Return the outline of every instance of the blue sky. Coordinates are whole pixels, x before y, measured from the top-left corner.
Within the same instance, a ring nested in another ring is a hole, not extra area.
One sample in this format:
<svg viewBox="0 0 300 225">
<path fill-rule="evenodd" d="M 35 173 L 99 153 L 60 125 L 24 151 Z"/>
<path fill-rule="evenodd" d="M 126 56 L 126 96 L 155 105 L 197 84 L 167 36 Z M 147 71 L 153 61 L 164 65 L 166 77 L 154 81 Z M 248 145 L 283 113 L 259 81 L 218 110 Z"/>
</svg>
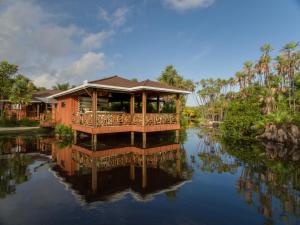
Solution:
<svg viewBox="0 0 300 225">
<path fill-rule="evenodd" d="M 127 78 L 150 79 L 156 79 L 166 65 L 173 64 L 180 74 L 195 81 L 205 78 L 214 77 L 228 78 L 241 68 L 244 61 L 257 59 L 260 53 L 258 48 L 267 41 L 277 50 L 290 41 L 300 41 L 300 0 L 164 0 L 112 1 L 91 0 L 87 1 L 63 0 L 28 0 L 24 1 L 0 0 L 0 60 L 5 59 L 18 64 L 21 72 L 30 77 L 39 85 L 50 86 L 56 82 L 62 82 L 69 81 L 75 84 L 80 82 L 114 74 L 118 74 Z"/>
</svg>

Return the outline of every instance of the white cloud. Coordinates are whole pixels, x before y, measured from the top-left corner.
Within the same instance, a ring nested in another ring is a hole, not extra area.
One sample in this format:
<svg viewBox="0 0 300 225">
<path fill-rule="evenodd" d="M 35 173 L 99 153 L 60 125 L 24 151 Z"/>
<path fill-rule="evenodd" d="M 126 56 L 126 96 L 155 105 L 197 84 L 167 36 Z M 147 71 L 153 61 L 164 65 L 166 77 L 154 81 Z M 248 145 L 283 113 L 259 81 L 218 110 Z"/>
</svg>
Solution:
<svg viewBox="0 0 300 225">
<path fill-rule="evenodd" d="M 128 7 L 121 7 L 119 8 L 118 8 L 114 11 L 113 12 L 109 12 L 103 8 L 100 8 L 99 11 L 99 17 L 100 19 L 105 21 L 111 25 L 111 26 L 116 27 L 123 25 L 126 21 L 130 10 L 129 9 Z"/>
<path fill-rule="evenodd" d="M 77 26 L 73 25 L 68 26 L 60 24 L 56 19 L 60 17 L 48 13 L 33 1 L 13 1 L 6 5 L 0 11 L 0 61 L 4 59 L 19 65 L 19 72 L 24 74 L 34 80 L 36 84 L 50 87 L 56 82 L 77 81 L 85 76 L 89 76 L 97 70 L 102 71 L 105 67 L 106 62 L 104 53 L 98 51 L 104 43 L 114 32 L 109 31 L 103 31 L 92 33 L 88 33 L 83 29 Z"/>
<path fill-rule="evenodd" d="M 101 47 L 102 47 L 104 41 L 113 35 L 114 32 L 110 31 L 106 32 L 107 31 L 103 31 L 98 33 L 93 33 L 89 34 L 83 38 L 82 43 L 83 44 L 81 44 L 83 48 L 92 49 L 97 49 Z"/>
<path fill-rule="evenodd" d="M 49 87 L 53 85 L 58 82 L 64 82 L 79 83 L 84 80 L 88 80 L 90 76 L 91 76 L 106 69 L 107 65 L 105 54 L 104 53 L 86 52 L 82 57 L 75 61 L 65 66 L 64 68 L 57 71 L 53 71 L 48 73 L 44 73 L 38 76 L 33 82 L 42 86 Z"/>
<path fill-rule="evenodd" d="M 164 0 L 165 4 L 170 7 L 176 10 L 181 11 L 185 11 L 191 9 L 202 7 L 207 7 L 213 4 L 214 2 L 214 0 Z"/>
</svg>

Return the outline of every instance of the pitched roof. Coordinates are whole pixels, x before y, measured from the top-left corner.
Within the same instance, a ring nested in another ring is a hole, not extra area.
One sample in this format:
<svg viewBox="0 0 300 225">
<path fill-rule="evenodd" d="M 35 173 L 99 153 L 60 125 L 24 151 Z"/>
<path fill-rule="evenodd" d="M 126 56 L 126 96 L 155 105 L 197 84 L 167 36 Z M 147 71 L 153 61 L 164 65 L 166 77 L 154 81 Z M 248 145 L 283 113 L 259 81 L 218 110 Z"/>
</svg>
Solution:
<svg viewBox="0 0 300 225">
<path fill-rule="evenodd" d="M 180 90 L 178 91 L 182 90 L 180 91 L 185 90 L 180 88 L 169 86 L 171 85 L 164 84 L 160 82 L 156 81 L 152 81 L 148 79 L 147 80 L 140 82 L 139 81 L 139 86 L 145 86 L 159 88 L 167 89 Z"/>
<path fill-rule="evenodd" d="M 45 91 L 40 91 L 36 92 L 33 94 L 33 98 L 37 97 L 42 98 L 47 97 L 52 95 L 57 94 L 63 91 L 59 90 L 43 90 Z"/>
<path fill-rule="evenodd" d="M 32 102 L 35 101 L 40 102 L 49 103 L 49 99 L 46 98 L 48 97 L 62 92 L 64 91 L 58 90 L 43 90 L 45 91 L 41 91 L 35 92 L 32 96 Z"/>
<path fill-rule="evenodd" d="M 134 92 L 142 90 L 157 91 L 169 93 L 187 94 L 191 93 L 190 91 L 183 89 L 174 87 L 155 81 L 147 80 L 140 82 L 129 80 L 125 78 L 115 75 L 116 76 L 107 77 L 102 79 L 91 81 L 84 81 L 83 84 L 65 91 L 49 96 L 49 98 L 54 98 L 72 93 L 79 91 L 88 87 L 97 88 L 101 88 L 109 90 L 121 91 L 126 92 Z"/>
<path fill-rule="evenodd" d="M 106 85 L 122 87 L 129 88 L 138 86 L 139 82 L 135 81 L 129 80 L 125 78 L 120 77 L 116 75 L 113 76 L 97 80 L 91 81 L 88 82 L 94 84 Z"/>
</svg>

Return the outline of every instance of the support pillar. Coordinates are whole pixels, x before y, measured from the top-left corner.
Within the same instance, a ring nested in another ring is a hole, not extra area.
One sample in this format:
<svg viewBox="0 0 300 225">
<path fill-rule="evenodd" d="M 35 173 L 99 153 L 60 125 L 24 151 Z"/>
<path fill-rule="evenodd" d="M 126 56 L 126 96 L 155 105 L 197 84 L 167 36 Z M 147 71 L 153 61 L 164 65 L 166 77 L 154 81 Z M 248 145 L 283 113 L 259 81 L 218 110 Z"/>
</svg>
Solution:
<svg viewBox="0 0 300 225">
<path fill-rule="evenodd" d="M 143 154 L 142 163 L 142 187 L 145 188 L 146 188 L 147 184 L 147 169 L 146 160 L 146 156 L 147 155 Z"/>
<path fill-rule="evenodd" d="M 160 113 L 160 98 L 161 97 L 157 96 L 157 103 L 156 101 L 157 107 L 157 113 Z"/>
<path fill-rule="evenodd" d="M 135 167 L 133 163 L 130 165 L 130 178 L 132 181 L 135 180 Z"/>
<path fill-rule="evenodd" d="M 98 179 L 97 172 L 97 165 L 96 158 L 93 157 L 92 160 L 92 191 L 95 193 L 97 190 L 98 186 L 98 182 L 97 177 Z"/>
<path fill-rule="evenodd" d="M 143 120 L 142 122 L 142 126 L 143 126 L 147 125 L 145 123 L 146 118 L 147 102 L 147 96 L 145 91 L 143 91 L 142 96 L 142 116 Z"/>
<path fill-rule="evenodd" d="M 176 170 L 177 176 L 180 176 L 181 170 L 181 160 L 180 149 L 178 149 L 176 153 Z"/>
<path fill-rule="evenodd" d="M 74 144 L 77 144 L 77 130 L 73 130 L 73 140 Z"/>
<path fill-rule="evenodd" d="M 134 141 L 135 137 L 134 132 L 131 132 L 131 144 L 133 147 L 135 140 Z"/>
<path fill-rule="evenodd" d="M 96 122 L 97 110 L 97 92 L 95 88 L 92 93 L 92 115 L 93 113 L 92 123 L 93 127 L 96 127 L 97 126 Z"/>
<path fill-rule="evenodd" d="M 38 102 L 37 107 L 37 117 L 39 121 L 40 119 L 40 104 Z"/>
<path fill-rule="evenodd" d="M 92 150 L 95 150 L 93 151 L 97 150 L 97 134 L 92 134 L 92 138 L 91 143 L 92 141 L 91 146 L 92 144 Z"/>
<path fill-rule="evenodd" d="M 130 114 L 132 114 L 132 116 L 135 112 L 135 97 L 133 93 L 130 97 Z"/>
<path fill-rule="evenodd" d="M 147 134 L 148 133 L 144 132 L 142 134 L 142 144 L 143 148 L 146 148 L 147 144 Z"/>
<path fill-rule="evenodd" d="M 180 138 L 180 132 L 181 131 L 177 130 L 174 132 L 176 133 L 175 136 L 175 141 L 178 145 Z"/>
<path fill-rule="evenodd" d="M 178 93 L 176 96 L 176 120 L 179 125 L 180 122 L 180 96 Z"/>
</svg>

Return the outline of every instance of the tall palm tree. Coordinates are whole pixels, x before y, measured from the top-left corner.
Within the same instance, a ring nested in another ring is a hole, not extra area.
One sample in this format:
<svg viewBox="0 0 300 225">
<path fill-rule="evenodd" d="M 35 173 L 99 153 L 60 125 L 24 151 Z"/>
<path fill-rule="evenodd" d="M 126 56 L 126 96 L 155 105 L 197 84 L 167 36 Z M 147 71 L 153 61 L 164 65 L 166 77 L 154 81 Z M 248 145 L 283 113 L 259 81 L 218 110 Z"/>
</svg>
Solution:
<svg viewBox="0 0 300 225">
<path fill-rule="evenodd" d="M 244 63 L 244 67 L 243 69 L 246 76 L 247 85 L 251 85 L 254 78 L 255 73 L 253 68 L 253 64 L 254 65 L 252 61 L 247 61 Z"/>
<path fill-rule="evenodd" d="M 259 60 L 255 67 L 256 67 L 257 72 L 258 74 L 262 74 L 264 78 L 263 80 L 265 85 L 270 85 L 268 84 L 268 80 L 270 73 L 270 66 L 271 58 L 270 53 L 273 49 L 271 45 L 269 44 L 264 44 L 260 49 L 262 53 L 262 55 Z"/>
<path fill-rule="evenodd" d="M 56 83 L 57 84 L 51 87 L 55 90 L 59 90 L 64 91 L 69 89 L 70 88 L 70 84 L 68 83 L 60 83 L 62 84 Z"/>
<path fill-rule="evenodd" d="M 297 54 L 295 50 L 299 45 L 299 43 L 294 41 L 288 43 L 283 47 L 282 52 L 286 55 L 287 59 L 288 67 L 288 76 L 290 88 L 288 89 L 290 90 L 289 93 L 290 97 L 289 102 L 290 108 L 294 108 L 293 109 L 294 114 L 296 110 L 295 98 L 294 94 L 295 90 L 295 72 L 297 68 Z"/>
</svg>

